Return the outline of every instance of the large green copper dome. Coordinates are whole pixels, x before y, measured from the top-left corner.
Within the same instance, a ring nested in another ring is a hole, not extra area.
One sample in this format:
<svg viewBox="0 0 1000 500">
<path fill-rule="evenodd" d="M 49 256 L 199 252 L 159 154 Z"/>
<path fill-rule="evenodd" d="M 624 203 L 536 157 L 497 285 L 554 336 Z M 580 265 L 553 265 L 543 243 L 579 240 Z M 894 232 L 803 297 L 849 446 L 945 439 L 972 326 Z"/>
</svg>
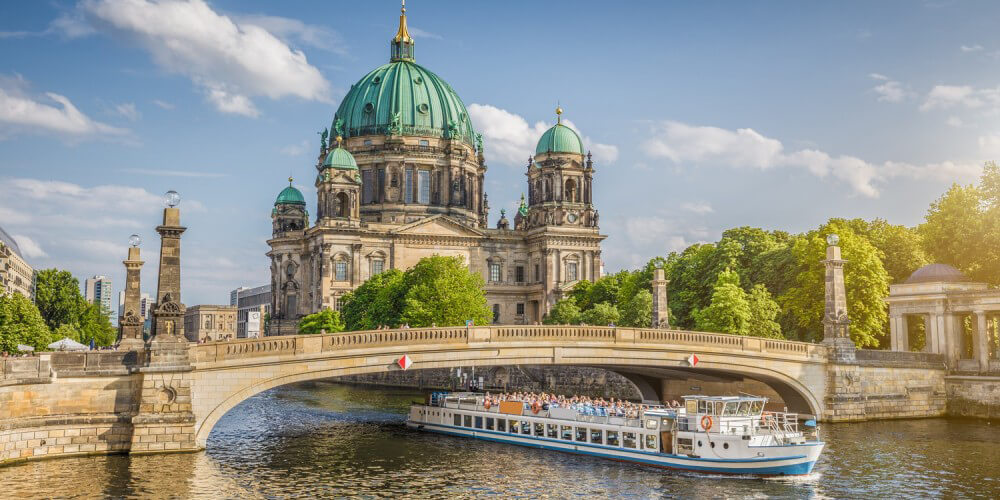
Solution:
<svg viewBox="0 0 1000 500">
<path fill-rule="evenodd" d="M 549 153 L 571 153 L 584 154 L 582 142 L 578 134 L 573 129 L 558 123 L 543 133 L 536 146 L 536 154 Z"/>
<path fill-rule="evenodd" d="M 394 134 L 450 138 L 454 136 L 470 145 L 474 144 L 475 135 L 466 108 L 458 95 L 446 82 L 429 70 L 409 60 L 395 60 L 370 72 L 353 85 L 341 103 L 336 115 L 337 119 L 342 120 L 342 132 L 345 137 L 388 134 L 391 128 Z"/>
<path fill-rule="evenodd" d="M 281 204 L 306 205 L 306 203 L 303 194 L 296 188 L 291 185 L 293 179 L 289 177 L 289 186 L 283 189 L 279 194 L 275 202 L 275 206 Z"/>
</svg>

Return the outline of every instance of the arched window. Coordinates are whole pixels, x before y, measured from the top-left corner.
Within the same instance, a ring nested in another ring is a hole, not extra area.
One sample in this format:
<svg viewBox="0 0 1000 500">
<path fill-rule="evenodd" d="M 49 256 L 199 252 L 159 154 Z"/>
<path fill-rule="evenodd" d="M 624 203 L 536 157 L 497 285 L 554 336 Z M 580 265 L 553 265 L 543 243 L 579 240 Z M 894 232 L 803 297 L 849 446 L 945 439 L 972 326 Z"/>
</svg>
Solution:
<svg viewBox="0 0 1000 500">
<path fill-rule="evenodd" d="M 337 206 L 335 215 L 338 217 L 349 218 L 351 214 L 350 203 L 350 199 L 347 193 L 343 192 L 339 192 L 336 196 Z"/>
<path fill-rule="evenodd" d="M 565 182 L 565 199 L 569 202 L 576 201 L 576 197 L 577 189 L 576 182 L 572 179 L 567 179 Z"/>
<path fill-rule="evenodd" d="M 493 323 L 497 323 L 499 322 L 500 314 L 500 304 L 494 304 L 492 308 L 493 312 Z"/>
<path fill-rule="evenodd" d="M 551 179 L 546 178 L 544 182 L 544 201 L 552 201 L 553 197 Z"/>
</svg>

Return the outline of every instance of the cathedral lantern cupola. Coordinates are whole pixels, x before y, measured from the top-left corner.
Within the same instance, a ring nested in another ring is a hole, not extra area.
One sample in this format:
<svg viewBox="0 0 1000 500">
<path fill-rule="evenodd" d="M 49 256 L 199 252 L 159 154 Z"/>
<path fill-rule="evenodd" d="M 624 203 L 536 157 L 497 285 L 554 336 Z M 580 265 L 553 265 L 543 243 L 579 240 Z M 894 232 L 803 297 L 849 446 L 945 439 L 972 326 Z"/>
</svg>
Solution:
<svg viewBox="0 0 1000 500">
<path fill-rule="evenodd" d="M 317 222 L 326 225 L 347 226 L 357 226 L 360 222 L 360 214 L 359 205 L 361 186 L 361 180 L 357 163 L 353 155 L 342 147 L 343 138 L 338 135 L 335 140 L 335 147 L 330 149 L 321 165 L 316 181 L 318 199 L 317 216 Z"/>
<path fill-rule="evenodd" d="M 272 213 L 272 221 L 273 237 L 279 237 L 291 232 L 302 231 L 308 227 L 308 213 L 305 200 L 301 192 L 292 185 L 294 178 L 288 177 L 289 186 L 283 189 L 276 199 Z"/>
<path fill-rule="evenodd" d="M 529 202 L 526 212 L 526 228 L 545 226 L 561 226 L 597 228 L 597 212 L 592 203 L 593 162 L 589 153 L 585 154 L 582 141 L 578 132 L 561 122 L 562 108 L 556 107 L 557 123 L 541 135 L 536 147 L 535 156 L 530 160 L 527 174 L 529 181 Z"/>
</svg>

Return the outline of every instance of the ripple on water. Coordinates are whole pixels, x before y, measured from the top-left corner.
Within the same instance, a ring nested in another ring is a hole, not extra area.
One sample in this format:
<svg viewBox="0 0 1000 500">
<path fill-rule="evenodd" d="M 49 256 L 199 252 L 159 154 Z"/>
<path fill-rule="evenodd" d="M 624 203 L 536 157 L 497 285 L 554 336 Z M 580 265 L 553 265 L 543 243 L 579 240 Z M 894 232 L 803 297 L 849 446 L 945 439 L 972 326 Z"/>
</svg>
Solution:
<svg viewBox="0 0 1000 500">
<path fill-rule="evenodd" d="M 65 459 L 28 463 L 0 469 L 0 480 L 6 497 L 88 498 L 101 497 L 148 498 L 309 498 L 351 495 L 372 498 L 391 496 L 442 498 L 502 495 L 506 497 L 610 497 L 845 498 L 958 496 L 1000 498 L 1000 482 L 995 480 L 1000 462 L 1000 438 L 994 427 L 982 422 L 940 419 L 825 425 L 821 431 L 828 445 L 813 474 L 803 477 L 765 479 L 688 473 L 408 430 L 403 424 L 409 402 L 423 398 L 416 392 L 321 383 L 309 383 L 283 387 L 255 396 L 233 409 L 216 425 L 205 453 L 130 457 L 118 456 Z"/>
</svg>

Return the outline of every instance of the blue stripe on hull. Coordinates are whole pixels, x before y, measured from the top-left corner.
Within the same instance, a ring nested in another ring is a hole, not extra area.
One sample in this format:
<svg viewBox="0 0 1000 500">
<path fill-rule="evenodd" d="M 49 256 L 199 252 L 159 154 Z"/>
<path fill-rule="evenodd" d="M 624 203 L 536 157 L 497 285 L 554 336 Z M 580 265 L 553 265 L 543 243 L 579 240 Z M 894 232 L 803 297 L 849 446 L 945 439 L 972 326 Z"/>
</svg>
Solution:
<svg viewBox="0 0 1000 500">
<path fill-rule="evenodd" d="M 783 466 L 759 467 L 737 468 L 739 467 L 724 468 L 678 464 L 668 464 L 664 462 L 591 451 L 551 446 L 535 442 L 524 442 L 489 436 L 467 434 L 440 429 L 431 428 L 432 424 L 415 424 L 421 430 L 459 437 L 472 438 L 481 440 L 570 453 L 655 466 L 670 469 L 738 475 L 776 476 L 785 475 L 805 475 L 810 473 L 816 461 L 809 461 Z M 799 457 L 789 457 L 790 459 Z"/>
</svg>

